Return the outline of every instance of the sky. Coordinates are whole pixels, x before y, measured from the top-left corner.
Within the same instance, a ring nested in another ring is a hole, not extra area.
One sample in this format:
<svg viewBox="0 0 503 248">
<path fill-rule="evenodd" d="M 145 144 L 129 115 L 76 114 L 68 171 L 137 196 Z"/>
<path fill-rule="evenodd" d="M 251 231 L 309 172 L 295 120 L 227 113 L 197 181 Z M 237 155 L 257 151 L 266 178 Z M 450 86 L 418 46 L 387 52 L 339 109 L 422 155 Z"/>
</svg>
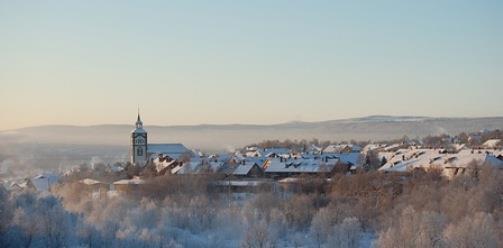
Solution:
<svg viewBox="0 0 503 248">
<path fill-rule="evenodd" d="M 86 125 L 105 124 L 133 124 L 139 105 L 145 124 L 172 125 L 248 123 L 265 124 L 293 121 L 316 121 L 378 115 L 403 115 L 449 117 L 503 116 L 503 1 L 293 1 L 100 1 L 20 1 L 0 0 L 0 130 L 51 124 Z"/>
</svg>

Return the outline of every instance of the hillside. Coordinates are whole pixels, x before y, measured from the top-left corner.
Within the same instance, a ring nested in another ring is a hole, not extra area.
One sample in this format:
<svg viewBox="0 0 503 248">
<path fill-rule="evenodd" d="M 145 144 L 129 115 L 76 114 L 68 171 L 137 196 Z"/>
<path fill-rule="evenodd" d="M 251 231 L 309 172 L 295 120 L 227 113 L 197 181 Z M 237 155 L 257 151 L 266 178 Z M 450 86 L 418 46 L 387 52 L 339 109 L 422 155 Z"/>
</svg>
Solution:
<svg viewBox="0 0 503 248">
<path fill-rule="evenodd" d="M 317 138 L 321 140 L 380 140 L 398 138 L 406 135 L 410 137 L 422 137 L 432 134 L 470 132 L 485 129 L 503 129 L 503 117 L 473 118 L 440 118 L 418 117 L 369 116 L 371 117 L 315 122 L 294 122 L 272 125 L 242 125 L 238 124 L 224 125 L 167 126 L 149 126 L 147 120 L 146 127 L 149 133 L 149 142 L 181 142 L 190 147 L 208 150 L 216 150 L 227 149 L 241 146 L 266 139 L 308 139 Z M 96 145 L 117 145 L 121 146 L 129 144 L 129 134 L 132 129 L 132 125 L 67 126 L 55 125 L 49 126 L 32 127 L 0 132 L 0 138 L 8 142 L 35 143 L 46 143 Z"/>
</svg>

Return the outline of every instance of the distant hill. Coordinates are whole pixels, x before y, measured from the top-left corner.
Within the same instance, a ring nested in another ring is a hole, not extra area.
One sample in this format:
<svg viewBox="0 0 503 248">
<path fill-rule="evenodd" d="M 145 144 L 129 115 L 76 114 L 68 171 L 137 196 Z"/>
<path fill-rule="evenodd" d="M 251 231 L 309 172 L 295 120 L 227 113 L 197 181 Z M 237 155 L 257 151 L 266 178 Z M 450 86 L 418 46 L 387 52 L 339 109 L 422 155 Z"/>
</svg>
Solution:
<svg viewBox="0 0 503 248">
<path fill-rule="evenodd" d="M 317 138 L 321 140 L 329 140 L 340 141 L 353 139 L 358 140 L 382 140 L 402 137 L 406 135 L 410 137 L 423 137 L 428 135 L 445 133 L 452 134 L 477 131 L 484 129 L 503 129 L 503 117 L 473 118 L 440 118 L 405 116 L 370 116 L 368 117 L 317 122 L 293 122 L 271 125 L 242 125 L 238 124 L 226 125 L 163 126 L 149 126 L 147 121 L 145 126 L 149 134 L 149 141 L 154 143 L 163 142 L 180 142 L 194 148 L 200 148 L 206 150 L 219 150 L 239 147 L 250 143 L 257 142 L 267 139 L 308 139 Z M 96 145 L 109 145 L 126 146 L 130 143 L 129 136 L 133 126 L 129 125 L 66 126 L 60 125 L 32 127 L 0 132 L 0 138 L 5 141 L 33 143 L 50 143 Z"/>
</svg>

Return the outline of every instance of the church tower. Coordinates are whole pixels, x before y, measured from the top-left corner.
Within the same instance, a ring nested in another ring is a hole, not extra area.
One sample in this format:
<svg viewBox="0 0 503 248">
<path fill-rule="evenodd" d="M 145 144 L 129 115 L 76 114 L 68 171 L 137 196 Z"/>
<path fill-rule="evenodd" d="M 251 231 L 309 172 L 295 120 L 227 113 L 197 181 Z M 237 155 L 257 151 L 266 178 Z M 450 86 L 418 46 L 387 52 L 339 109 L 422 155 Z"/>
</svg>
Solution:
<svg viewBox="0 0 503 248">
<path fill-rule="evenodd" d="M 147 132 L 143 128 L 143 123 L 141 120 L 139 110 L 138 112 L 137 120 L 135 124 L 135 129 L 131 132 L 131 137 L 130 163 L 143 166 L 147 162 Z"/>
</svg>

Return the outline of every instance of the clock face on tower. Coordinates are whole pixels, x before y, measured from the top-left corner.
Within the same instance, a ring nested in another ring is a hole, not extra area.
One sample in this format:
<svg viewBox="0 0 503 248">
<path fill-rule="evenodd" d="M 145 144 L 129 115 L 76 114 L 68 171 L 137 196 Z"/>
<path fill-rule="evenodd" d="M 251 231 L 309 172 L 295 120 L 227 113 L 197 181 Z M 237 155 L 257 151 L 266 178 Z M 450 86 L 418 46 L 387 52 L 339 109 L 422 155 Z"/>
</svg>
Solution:
<svg viewBox="0 0 503 248">
<path fill-rule="evenodd" d="M 137 137 L 134 142 L 135 142 L 135 145 L 145 145 L 145 139 L 141 137 Z"/>
</svg>

